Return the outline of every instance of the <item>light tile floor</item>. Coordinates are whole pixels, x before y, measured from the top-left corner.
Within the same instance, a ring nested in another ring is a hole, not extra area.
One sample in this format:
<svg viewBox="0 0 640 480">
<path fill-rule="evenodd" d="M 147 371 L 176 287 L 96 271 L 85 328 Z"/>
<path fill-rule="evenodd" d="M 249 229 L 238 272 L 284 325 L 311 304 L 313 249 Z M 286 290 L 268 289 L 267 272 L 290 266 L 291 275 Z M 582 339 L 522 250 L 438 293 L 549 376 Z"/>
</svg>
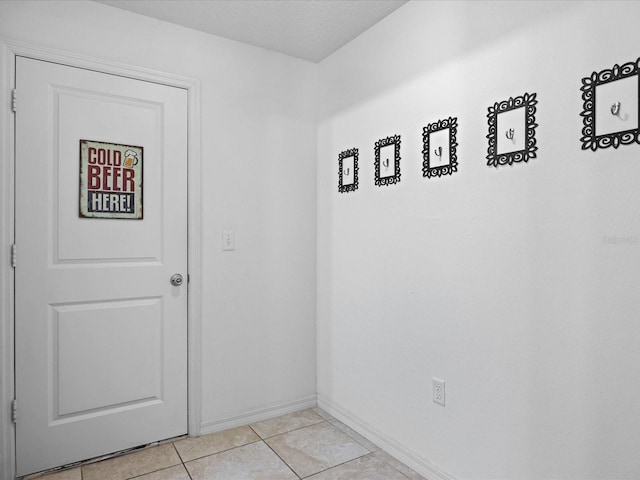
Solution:
<svg viewBox="0 0 640 480">
<path fill-rule="evenodd" d="M 313 408 L 233 429 L 196 438 L 188 438 L 41 477 L 37 480 L 155 480 L 297 480 L 301 479 L 320 480 L 425 480 L 421 476 L 380 449 L 353 430 L 319 408 Z"/>
</svg>

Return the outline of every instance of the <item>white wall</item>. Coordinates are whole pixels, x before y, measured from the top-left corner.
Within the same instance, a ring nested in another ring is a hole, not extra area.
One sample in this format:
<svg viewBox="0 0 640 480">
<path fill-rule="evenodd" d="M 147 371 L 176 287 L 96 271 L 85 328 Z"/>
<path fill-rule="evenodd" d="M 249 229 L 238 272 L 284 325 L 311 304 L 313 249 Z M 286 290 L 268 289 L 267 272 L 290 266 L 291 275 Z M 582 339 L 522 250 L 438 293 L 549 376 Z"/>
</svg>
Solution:
<svg viewBox="0 0 640 480">
<path fill-rule="evenodd" d="M 245 415 L 306 400 L 315 393 L 316 167 L 317 152 L 317 197 L 318 389 L 323 405 L 403 451 L 425 473 L 431 464 L 458 478 L 582 479 L 639 477 L 640 399 L 639 244 L 604 242 L 610 238 L 640 238 L 639 146 L 590 152 L 580 150 L 581 77 L 638 57 L 636 25 L 640 4 L 633 2 L 410 2 L 318 66 L 89 2 L 1 2 L 0 36 L 199 79 L 202 87 L 203 277 L 203 424 L 211 430 Z M 486 166 L 486 110 L 493 102 L 526 92 L 538 93 L 538 157 L 527 164 L 495 170 Z M 458 116 L 459 172 L 448 178 L 421 178 L 421 129 L 425 124 L 450 115 Z M 394 187 L 373 186 L 373 144 L 391 134 L 402 134 L 402 181 Z M 346 195 L 337 192 L 337 157 L 340 150 L 360 147 L 360 190 Z M 432 375 L 447 381 L 447 406 L 443 409 L 430 402 Z M 220 233 L 228 229 L 236 230 L 236 252 L 220 251 Z M 321 95 L 317 133 L 314 112 L 318 84 Z"/>
<path fill-rule="evenodd" d="M 273 408 L 289 408 L 315 401 L 315 239 L 316 235 L 315 102 L 317 65 L 204 34 L 92 2 L 81 1 L 1 1 L 0 6 L 0 37 L 199 79 L 201 88 L 202 220 L 202 311 L 203 431 L 219 429 L 250 414 L 265 415 Z M 222 230 L 235 230 L 236 251 L 221 251 Z"/>
<path fill-rule="evenodd" d="M 320 64 L 318 148 L 318 392 L 320 405 L 391 447 L 424 474 L 439 470 L 459 479 L 631 479 L 640 477 L 640 295 L 640 145 L 593 151 L 581 151 L 581 79 L 590 73 L 638 59 L 639 2 L 547 2 L 411 1 Z M 538 94 L 537 128 L 538 156 L 527 163 L 496 169 L 486 166 L 487 107 L 525 92 Z M 449 116 L 458 116 L 458 172 L 446 178 L 422 178 L 422 126 Z M 374 143 L 395 133 L 402 136 L 400 184 L 378 188 L 373 181 Z M 338 194 L 338 153 L 356 147 L 360 149 L 360 188 L 354 193 Z M 443 408 L 431 402 L 431 377 L 446 380 L 447 406 Z"/>
</svg>

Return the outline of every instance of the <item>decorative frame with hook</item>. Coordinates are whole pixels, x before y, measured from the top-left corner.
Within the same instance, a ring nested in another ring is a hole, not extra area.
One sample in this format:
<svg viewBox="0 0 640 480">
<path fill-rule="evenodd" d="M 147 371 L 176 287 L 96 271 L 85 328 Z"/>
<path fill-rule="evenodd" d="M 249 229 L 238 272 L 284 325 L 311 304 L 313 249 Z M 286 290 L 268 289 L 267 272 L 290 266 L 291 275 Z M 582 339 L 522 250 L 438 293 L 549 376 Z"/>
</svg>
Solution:
<svg viewBox="0 0 640 480">
<path fill-rule="evenodd" d="M 613 147 L 617 148 L 621 145 L 640 143 L 639 116 L 640 62 L 639 58 L 634 62 L 629 62 L 620 66 L 616 64 L 612 68 L 594 72 L 588 77 L 583 78 L 581 87 L 583 104 L 583 124 L 581 141 L 583 150 Z"/>
<path fill-rule="evenodd" d="M 535 158 L 537 149 L 534 129 L 538 126 L 535 122 L 536 105 L 537 105 L 536 93 L 525 93 L 524 95 L 499 102 L 488 108 L 488 120 L 489 132 L 487 136 L 488 140 L 488 146 L 487 165 L 496 167 L 521 162 L 528 162 L 530 158 Z M 504 132 L 506 138 L 518 146 L 514 148 L 505 147 L 502 141 L 498 141 L 498 135 L 502 135 L 498 130 L 499 116 L 510 117 L 515 114 L 519 114 L 518 109 L 522 109 L 522 119 Z"/>
<path fill-rule="evenodd" d="M 351 148 L 340 153 L 338 158 L 339 162 L 339 169 L 338 173 L 339 177 L 339 182 L 338 189 L 340 193 L 345 193 L 357 190 L 358 188 L 358 154 L 359 156 L 358 148 Z M 345 163 L 351 163 L 347 160 L 352 157 L 352 165 L 345 166 Z M 348 171 L 352 168 L 352 172 Z"/>
<path fill-rule="evenodd" d="M 457 156 L 456 152 L 457 142 L 457 117 L 450 117 L 430 124 L 423 128 L 423 164 L 422 171 L 424 177 L 430 177 L 449 175 L 457 171 Z M 435 142 L 431 142 L 431 135 L 444 130 L 448 130 L 448 163 L 437 165 L 431 159 L 431 153 L 436 156 L 442 158 L 442 145 L 435 146 Z M 431 151 L 430 146 L 434 147 L 433 152 Z"/>
<path fill-rule="evenodd" d="M 377 141 L 375 145 L 375 184 L 379 186 L 384 186 L 399 183 L 401 174 L 400 171 L 400 149 L 401 139 L 399 135 L 394 135 Z M 391 163 L 388 155 L 382 162 L 382 167 L 384 167 L 384 174 L 381 174 L 381 149 L 392 145 L 394 146 L 393 163 L 393 169 L 390 176 L 386 174 L 389 170 Z"/>
</svg>

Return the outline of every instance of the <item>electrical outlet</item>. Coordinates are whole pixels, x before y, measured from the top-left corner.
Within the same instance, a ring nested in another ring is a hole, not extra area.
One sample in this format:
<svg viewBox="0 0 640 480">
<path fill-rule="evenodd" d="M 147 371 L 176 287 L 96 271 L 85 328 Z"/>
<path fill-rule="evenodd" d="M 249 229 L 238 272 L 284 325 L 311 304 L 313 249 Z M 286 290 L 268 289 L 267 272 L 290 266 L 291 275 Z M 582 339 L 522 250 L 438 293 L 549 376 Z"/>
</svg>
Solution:
<svg viewBox="0 0 640 480">
<path fill-rule="evenodd" d="M 433 402 L 442 406 L 445 406 L 445 384 L 444 380 L 442 380 L 435 378 L 432 378 L 433 390 Z"/>
</svg>

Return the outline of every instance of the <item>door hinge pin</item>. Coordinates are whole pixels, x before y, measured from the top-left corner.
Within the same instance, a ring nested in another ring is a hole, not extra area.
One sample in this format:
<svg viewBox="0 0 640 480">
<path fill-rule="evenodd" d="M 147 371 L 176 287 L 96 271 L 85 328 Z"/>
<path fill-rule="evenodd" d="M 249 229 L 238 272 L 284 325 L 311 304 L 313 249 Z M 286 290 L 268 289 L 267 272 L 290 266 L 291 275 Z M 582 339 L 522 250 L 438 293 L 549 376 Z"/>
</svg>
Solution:
<svg viewBox="0 0 640 480">
<path fill-rule="evenodd" d="M 17 96 L 16 89 L 13 89 L 12 92 L 12 112 L 17 112 Z"/>
<path fill-rule="evenodd" d="M 11 264 L 13 268 L 16 268 L 17 260 L 17 248 L 16 244 L 12 244 L 11 249 Z"/>
<path fill-rule="evenodd" d="M 12 402 L 12 413 L 11 411 L 12 419 L 13 423 L 17 423 L 18 411 L 17 403 L 17 399 L 14 399 Z"/>
</svg>

